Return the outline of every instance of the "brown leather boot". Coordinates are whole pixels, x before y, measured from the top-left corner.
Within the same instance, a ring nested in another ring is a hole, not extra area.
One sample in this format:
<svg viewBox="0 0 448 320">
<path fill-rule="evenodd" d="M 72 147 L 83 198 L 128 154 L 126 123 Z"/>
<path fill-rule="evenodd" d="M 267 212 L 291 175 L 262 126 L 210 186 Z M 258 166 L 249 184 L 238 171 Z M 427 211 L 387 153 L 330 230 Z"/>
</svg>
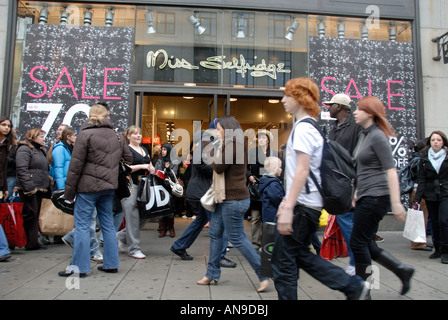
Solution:
<svg viewBox="0 0 448 320">
<path fill-rule="evenodd" d="M 175 237 L 174 222 L 174 217 L 172 218 L 167 218 L 167 229 L 169 229 L 170 235 L 170 237 Z"/>
<path fill-rule="evenodd" d="M 166 234 L 166 225 L 165 218 L 160 218 L 159 221 L 159 235 L 158 237 L 160 238 L 165 236 Z"/>
</svg>

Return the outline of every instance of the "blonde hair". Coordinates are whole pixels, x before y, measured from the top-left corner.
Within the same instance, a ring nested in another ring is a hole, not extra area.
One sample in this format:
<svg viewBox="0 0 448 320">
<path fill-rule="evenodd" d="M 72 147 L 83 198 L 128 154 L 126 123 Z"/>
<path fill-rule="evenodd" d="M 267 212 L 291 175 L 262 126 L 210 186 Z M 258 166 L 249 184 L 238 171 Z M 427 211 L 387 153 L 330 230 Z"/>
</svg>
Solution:
<svg viewBox="0 0 448 320">
<path fill-rule="evenodd" d="M 142 129 L 139 127 L 135 125 L 132 125 L 126 129 L 123 133 L 123 135 L 125 139 L 127 144 L 130 144 L 130 142 L 128 138 L 128 136 L 137 131 L 137 132 L 142 133 Z"/>
<path fill-rule="evenodd" d="M 33 140 L 41 134 L 45 134 L 46 132 L 41 129 L 37 128 L 33 128 L 28 131 L 25 136 L 25 139 L 29 140 Z"/>
<path fill-rule="evenodd" d="M 270 156 L 266 158 L 264 164 L 264 168 L 268 174 L 275 175 L 277 168 L 281 167 L 281 159 L 277 157 L 271 156 Z"/>
<path fill-rule="evenodd" d="M 89 123 L 94 125 L 101 124 L 103 123 L 103 119 L 108 117 L 108 111 L 103 105 L 99 104 L 94 104 L 91 108 L 89 114 Z"/>
</svg>

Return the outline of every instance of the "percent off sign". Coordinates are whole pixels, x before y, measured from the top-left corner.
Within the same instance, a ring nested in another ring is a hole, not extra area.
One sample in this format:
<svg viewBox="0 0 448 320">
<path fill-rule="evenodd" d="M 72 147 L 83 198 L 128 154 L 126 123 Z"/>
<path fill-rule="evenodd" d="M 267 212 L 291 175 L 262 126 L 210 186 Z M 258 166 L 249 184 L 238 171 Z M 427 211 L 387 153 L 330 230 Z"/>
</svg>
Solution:
<svg viewBox="0 0 448 320">
<path fill-rule="evenodd" d="M 407 152 L 406 147 L 402 146 L 403 140 L 404 142 L 404 137 L 400 137 L 399 141 L 397 137 L 390 137 L 389 141 L 391 145 L 394 149 L 393 148 L 392 154 L 393 156 L 397 155 L 400 157 L 405 157 Z"/>
</svg>

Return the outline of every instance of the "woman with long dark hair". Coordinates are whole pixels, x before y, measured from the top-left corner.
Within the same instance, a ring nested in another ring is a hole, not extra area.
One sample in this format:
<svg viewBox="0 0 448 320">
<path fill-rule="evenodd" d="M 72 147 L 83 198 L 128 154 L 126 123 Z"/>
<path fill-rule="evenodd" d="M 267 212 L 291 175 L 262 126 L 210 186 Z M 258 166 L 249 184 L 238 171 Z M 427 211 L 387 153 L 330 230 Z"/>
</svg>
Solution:
<svg viewBox="0 0 448 320">
<path fill-rule="evenodd" d="M 433 131 L 426 142 L 426 147 L 422 152 L 417 173 L 417 182 L 418 186 L 414 198 L 414 202 L 419 203 L 423 199 L 425 200 L 429 216 L 432 224 L 433 236 L 434 253 L 430 255 L 429 259 L 441 259 L 441 263 L 448 264 L 448 156 L 447 154 L 448 140 L 445 134 L 440 131 Z"/>
<path fill-rule="evenodd" d="M 355 260 L 356 274 L 366 280 L 370 278 L 373 271 L 372 264 L 372 259 L 384 266 L 398 276 L 402 283 L 401 295 L 403 295 L 410 289 L 410 280 L 414 272 L 414 268 L 399 261 L 384 249 L 379 248 L 375 241 L 375 233 L 378 228 L 379 223 L 386 214 L 390 205 L 395 216 L 399 221 L 406 221 L 406 211 L 401 202 L 398 175 L 390 148 L 389 137 L 396 135 L 386 118 L 384 104 L 377 97 L 365 97 L 360 100 L 354 115 L 355 121 L 364 128 L 353 154 L 357 164 L 357 173 L 358 177 L 355 208 L 354 213 L 354 224 L 350 244 Z"/>
<path fill-rule="evenodd" d="M 215 193 L 216 208 L 211 217 L 209 232 L 210 236 L 210 255 L 205 276 L 196 283 L 200 285 L 217 284 L 221 274 L 220 264 L 222 252 L 222 239 L 225 232 L 229 242 L 242 253 L 249 262 L 260 280 L 260 286 L 257 291 L 262 293 L 269 285 L 269 280 L 261 276 L 261 260 L 259 255 L 245 235 L 243 222 L 245 213 L 248 209 L 250 204 L 249 192 L 246 185 L 247 149 L 240 124 L 235 118 L 226 116 L 218 119 L 217 127 L 219 134 L 216 143 L 217 150 L 212 154 L 214 160 L 210 163 L 214 171 L 213 176 L 213 186 Z"/>
</svg>

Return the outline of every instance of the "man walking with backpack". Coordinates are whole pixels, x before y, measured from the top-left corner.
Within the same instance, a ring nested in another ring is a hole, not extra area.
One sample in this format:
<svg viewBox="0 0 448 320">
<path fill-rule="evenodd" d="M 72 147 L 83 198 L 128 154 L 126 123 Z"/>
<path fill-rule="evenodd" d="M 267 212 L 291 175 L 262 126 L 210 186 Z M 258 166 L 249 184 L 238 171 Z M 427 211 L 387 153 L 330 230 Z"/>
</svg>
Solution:
<svg viewBox="0 0 448 320">
<path fill-rule="evenodd" d="M 336 141 L 352 155 L 357 144 L 362 127 L 355 123 L 350 104 L 351 100 L 349 96 L 345 94 L 336 94 L 328 101 L 322 102 L 327 105 L 328 105 L 330 117 L 336 119 L 331 127 L 329 135 L 329 140 Z M 341 230 L 343 236 L 346 242 L 350 259 L 349 265 L 347 266 L 346 271 L 349 275 L 355 274 L 355 263 L 353 253 L 350 248 L 350 238 L 353 227 L 353 210 L 348 211 L 350 212 L 336 216 L 336 220 Z"/>
<path fill-rule="evenodd" d="M 297 292 L 298 269 L 301 268 L 313 277 L 332 289 L 341 291 L 350 299 L 363 299 L 368 291 L 367 285 L 360 277 L 347 275 L 343 269 L 310 252 L 309 247 L 312 236 L 318 227 L 320 214 L 323 207 L 323 199 L 317 187 L 309 176 L 311 171 L 319 182 L 321 178 L 319 169 L 322 159 L 324 140 L 320 132 L 310 123 L 300 121 L 309 118 L 316 119 L 321 111 L 318 104 L 319 98 L 319 89 L 313 80 L 308 78 L 298 78 L 289 80 L 286 85 L 282 102 L 286 112 L 294 115 L 297 120 L 287 143 L 285 160 L 286 164 L 286 195 L 279 207 L 277 215 L 277 230 L 272 258 L 272 264 L 275 286 L 280 300 L 297 300 Z"/>
</svg>

